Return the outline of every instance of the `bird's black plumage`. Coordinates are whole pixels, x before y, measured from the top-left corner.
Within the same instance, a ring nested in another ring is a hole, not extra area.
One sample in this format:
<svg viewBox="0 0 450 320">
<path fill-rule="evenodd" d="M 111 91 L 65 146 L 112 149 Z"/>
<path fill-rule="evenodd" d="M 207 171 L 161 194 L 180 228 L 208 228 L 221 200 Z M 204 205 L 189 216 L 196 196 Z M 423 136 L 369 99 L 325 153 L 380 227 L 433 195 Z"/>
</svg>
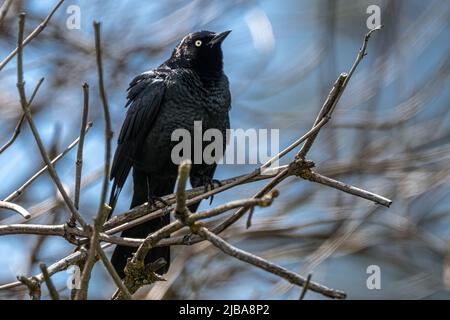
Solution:
<svg viewBox="0 0 450 320">
<path fill-rule="evenodd" d="M 171 141 L 172 132 L 177 129 L 186 129 L 193 135 L 194 121 L 202 121 L 202 131 L 212 128 L 220 130 L 224 138 L 229 127 L 229 119 L 228 114 L 231 103 L 228 80 L 223 71 L 223 60 L 221 44 L 229 32 L 218 34 L 206 30 L 187 35 L 174 50 L 170 58 L 155 70 L 145 72 L 134 79 L 128 89 L 127 114 L 121 129 L 111 171 L 113 183 L 109 205 L 114 208 L 121 190 L 132 168 L 133 171 L 133 197 L 130 208 L 173 192 L 177 176 L 177 165 L 171 160 L 171 151 L 178 141 Z M 169 223 L 171 218 L 166 215 L 123 231 L 122 237 L 144 238 L 150 233 Z M 203 163 L 193 164 L 190 178 L 192 186 L 197 187 L 210 183 L 217 165 Z M 131 247 L 117 246 L 112 257 L 112 263 L 120 276 L 124 278 L 124 270 L 127 260 L 136 249 Z M 167 272 L 170 261 L 170 247 L 159 247 L 151 250 L 145 259 L 147 264 L 161 257 L 168 263 L 159 273 Z M 194 212 L 198 205 L 191 208 Z M 222 149 L 225 150 L 225 141 Z"/>
</svg>

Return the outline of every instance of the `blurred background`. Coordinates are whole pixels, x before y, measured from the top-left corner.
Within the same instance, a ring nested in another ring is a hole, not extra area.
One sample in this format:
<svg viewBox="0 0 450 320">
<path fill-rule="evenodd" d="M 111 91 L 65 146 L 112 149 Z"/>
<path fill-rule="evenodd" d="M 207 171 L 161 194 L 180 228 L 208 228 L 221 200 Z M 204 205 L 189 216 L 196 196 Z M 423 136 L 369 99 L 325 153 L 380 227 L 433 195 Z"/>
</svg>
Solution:
<svg viewBox="0 0 450 320">
<path fill-rule="evenodd" d="M 367 31 L 367 7 L 374 4 L 380 7 L 383 30 L 374 34 L 368 46 L 368 53 L 350 82 L 331 121 L 321 132 L 308 158 L 316 162 L 318 172 L 390 198 L 394 204 L 388 209 L 326 187 L 292 177 L 279 186 L 280 196 L 271 207 L 255 210 L 252 227 L 246 231 L 244 218 L 222 235 L 233 244 L 306 276 L 310 272 L 313 280 L 346 292 L 349 299 L 448 299 L 450 284 L 450 85 L 450 1 L 399 0 L 395 1 L 306 0 L 160 1 L 129 0 L 115 1 L 65 0 L 45 30 L 24 49 L 24 68 L 28 95 L 42 76 L 45 81 L 32 106 L 33 115 L 49 153 L 53 157 L 65 149 L 79 134 L 82 105 L 82 82 L 87 81 L 92 89 L 89 118 L 94 124 L 85 141 L 81 212 L 90 221 L 98 206 L 104 157 L 104 120 L 98 93 L 92 21 L 101 21 L 106 89 L 111 109 L 113 130 L 118 133 L 125 115 L 126 89 L 133 76 L 162 64 L 182 37 L 190 32 L 205 29 L 215 31 L 234 30 L 223 44 L 225 71 L 230 80 L 233 100 L 231 115 L 231 128 L 275 128 L 280 130 L 280 147 L 284 148 L 309 129 L 338 74 L 350 69 Z M 202 243 L 191 247 L 175 247 L 170 271 L 166 282 L 142 288 L 136 297 L 150 299 L 298 299 L 302 289 L 223 254 L 209 244 Z M 74 249 L 61 237 L 24 236 L 0 236 L 0 284 L 14 281 L 17 274 L 33 275 L 39 272 L 37 263 L 42 261 L 49 265 L 70 253 Z M 37 147 L 26 123 L 15 143 L 0 155 L 0 199 L 4 199 L 43 166 Z M 44 174 L 33 183 L 16 202 L 34 214 L 28 223 L 59 224 L 69 216 L 48 175 Z M 17 46 L 18 12 L 27 11 L 25 34 L 29 34 L 49 13 L 57 1 L 15 0 L 0 23 L 0 61 Z M 0 73 L 0 146 L 9 139 L 21 115 L 16 83 L 16 62 L 14 58 Z M 90 298 L 109 299 L 116 288 L 100 262 L 95 267 L 89 293 Z M 76 152 L 75 148 L 55 166 L 67 189 L 73 192 Z M 239 187 L 216 196 L 213 205 L 252 195 L 266 183 L 260 182 Z M 215 178 L 222 179 L 252 171 L 256 165 L 220 165 Z M 368 267 L 376 265 L 381 269 L 381 290 L 369 290 L 366 284 Z M 129 180 L 121 195 L 116 213 L 126 210 L 130 202 L 131 186 Z M 80 29 L 69 29 L 66 24 L 72 13 L 71 4 L 80 8 Z M 53 277 L 64 298 L 70 295 L 65 283 L 70 274 L 61 272 Z M 0 291 L 2 299 L 28 299 L 25 290 Z M 0 224 L 23 223 L 19 216 L 0 210 Z M 309 291 L 305 299 L 323 299 Z M 287 163 L 294 157 L 293 152 L 281 163 Z M 200 208 L 209 208 L 206 200 Z"/>
</svg>

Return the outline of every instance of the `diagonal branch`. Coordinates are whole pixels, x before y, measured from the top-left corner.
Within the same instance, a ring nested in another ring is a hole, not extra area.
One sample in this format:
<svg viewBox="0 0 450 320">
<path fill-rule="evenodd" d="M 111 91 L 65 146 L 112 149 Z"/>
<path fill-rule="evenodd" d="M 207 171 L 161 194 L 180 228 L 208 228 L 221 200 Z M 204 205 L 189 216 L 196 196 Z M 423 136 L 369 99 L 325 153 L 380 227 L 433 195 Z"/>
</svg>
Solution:
<svg viewBox="0 0 450 320">
<path fill-rule="evenodd" d="M 17 138 L 21 131 L 21 127 L 25 118 L 25 114 L 22 114 L 16 126 L 12 136 L 8 142 L 3 146 L 0 149 L 0 154 L 3 152 L 13 144 Z M 31 105 L 40 87 L 44 80 L 42 77 L 36 86 L 32 94 L 28 103 L 30 105 Z"/>
<path fill-rule="evenodd" d="M 20 133 L 22 124 L 25 118 L 25 116 L 26 115 L 22 114 L 14 130 L 13 134 L 9 140 L 1 147 L 0 148 L 0 154 L 2 153 L 13 144 Z"/>
<path fill-rule="evenodd" d="M 18 81 L 17 83 L 20 99 L 20 103 L 34 137 L 39 149 L 41 156 L 48 167 L 49 173 L 63 198 L 65 203 L 69 210 L 76 218 L 79 223 L 85 228 L 87 225 L 79 212 L 74 206 L 70 198 L 64 188 L 51 162 L 43 144 L 41 138 L 32 118 L 30 107 L 27 101 L 25 91 L 23 77 L 23 61 L 22 57 L 23 49 L 23 34 L 25 22 L 25 15 L 23 12 L 19 17 L 19 29 L 17 57 L 17 77 Z"/>
<path fill-rule="evenodd" d="M 48 166 L 46 165 L 42 168 L 30 178 L 21 186 L 12 193 L 5 198 L 4 201 L 13 201 L 20 197 L 26 188 L 30 185 L 41 175 L 48 170 Z M 51 159 L 51 164 L 54 165 L 68 153 L 79 143 L 80 139 L 80 137 L 79 137 L 73 141 L 67 148 L 52 160 Z M 89 122 L 85 128 L 83 133 L 87 134 L 89 130 L 92 126 L 92 122 Z"/>
<path fill-rule="evenodd" d="M 362 198 L 382 205 L 389 208 L 392 203 L 392 200 L 378 195 L 369 191 L 344 183 L 322 175 L 313 171 L 304 171 L 300 176 L 305 179 L 311 181 L 316 182 L 323 185 L 329 186 L 336 189 Z"/>
</svg>

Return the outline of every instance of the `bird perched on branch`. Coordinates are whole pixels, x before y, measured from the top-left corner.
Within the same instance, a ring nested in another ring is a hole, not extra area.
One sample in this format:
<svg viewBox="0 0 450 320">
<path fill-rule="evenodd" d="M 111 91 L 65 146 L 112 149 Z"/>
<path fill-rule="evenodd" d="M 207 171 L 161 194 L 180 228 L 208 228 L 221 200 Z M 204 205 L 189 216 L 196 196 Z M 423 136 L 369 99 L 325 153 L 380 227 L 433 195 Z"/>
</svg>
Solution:
<svg viewBox="0 0 450 320">
<path fill-rule="evenodd" d="M 133 171 L 133 196 L 130 208 L 149 202 L 151 204 L 163 196 L 173 192 L 177 176 L 177 165 L 171 160 L 171 150 L 178 143 L 170 138 L 175 129 L 185 129 L 193 135 L 195 121 L 201 121 L 203 131 L 213 128 L 220 130 L 224 138 L 229 127 L 229 113 L 231 101 L 228 79 L 223 71 L 223 57 L 221 44 L 231 31 L 216 33 L 208 31 L 202 31 L 189 34 L 176 46 L 170 58 L 156 69 L 143 73 L 132 80 L 128 89 L 127 113 L 118 138 L 118 145 L 115 153 L 110 176 L 113 183 L 109 205 L 114 208 L 121 190 L 131 170 Z M 168 214 L 122 231 L 122 237 L 142 238 L 170 223 L 170 218 Z M 202 162 L 193 165 L 190 176 L 191 185 L 195 187 L 211 185 L 217 163 L 209 164 Z M 136 248 L 117 245 L 112 257 L 112 263 L 119 275 L 124 278 L 124 267 Z M 156 272 L 162 274 L 167 272 L 170 262 L 170 247 L 157 247 L 150 250 L 145 260 L 146 265 L 161 258 L 166 261 L 166 265 Z M 190 207 L 191 211 L 196 211 L 198 204 Z M 227 143 L 223 140 L 223 153 Z"/>
</svg>

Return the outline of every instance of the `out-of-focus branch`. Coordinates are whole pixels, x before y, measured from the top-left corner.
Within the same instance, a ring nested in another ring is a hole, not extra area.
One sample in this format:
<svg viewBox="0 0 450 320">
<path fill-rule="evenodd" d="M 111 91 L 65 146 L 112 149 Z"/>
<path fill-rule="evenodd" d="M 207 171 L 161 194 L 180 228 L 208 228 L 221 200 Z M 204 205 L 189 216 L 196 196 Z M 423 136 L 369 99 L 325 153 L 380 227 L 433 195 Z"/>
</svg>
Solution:
<svg viewBox="0 0 450 320">
<path fill-rule="evenodd" d="M 62 4 L 65 0 L 60 0 L 55 6 L 47 17 L 28 35 L 23 42 L 20 43 L 20 47 L 24 47 L 40 34 L 45 28 L 54 14 Z M 19 52 L 19 45 L 1 62 L 0 63 L 0 71 L 4 68 L 9 61 Z"/>
<path fill-rule="evenodd" d="M 60 271 L 65 270 L 70 267 L 74 265 L 81 260 L 86 259 L 87 253 L 85 250 L 80 250 L 69 255 L 61 259 L 53 264 L 47 268 L 50 276 Z M 19 286 L 24 283 L 20 281 L 14 282 L 2 285 L 0 285 L 0 290 L 7 290 Z M 31 279 L 36 279 L 39 283 L 44 281 L 42 273 L 30 278 Z M 101 247 L 104 248 L 108 247 L 111 244 L 106 244 Z"/>
<path fill-rule="evenodd" d="M 13 0 L 5 0 L 0 8 L 0 28 L 2 25 L 3 21 L 7 14 L 11 4 L 12 4 Z"/>
</svg>

